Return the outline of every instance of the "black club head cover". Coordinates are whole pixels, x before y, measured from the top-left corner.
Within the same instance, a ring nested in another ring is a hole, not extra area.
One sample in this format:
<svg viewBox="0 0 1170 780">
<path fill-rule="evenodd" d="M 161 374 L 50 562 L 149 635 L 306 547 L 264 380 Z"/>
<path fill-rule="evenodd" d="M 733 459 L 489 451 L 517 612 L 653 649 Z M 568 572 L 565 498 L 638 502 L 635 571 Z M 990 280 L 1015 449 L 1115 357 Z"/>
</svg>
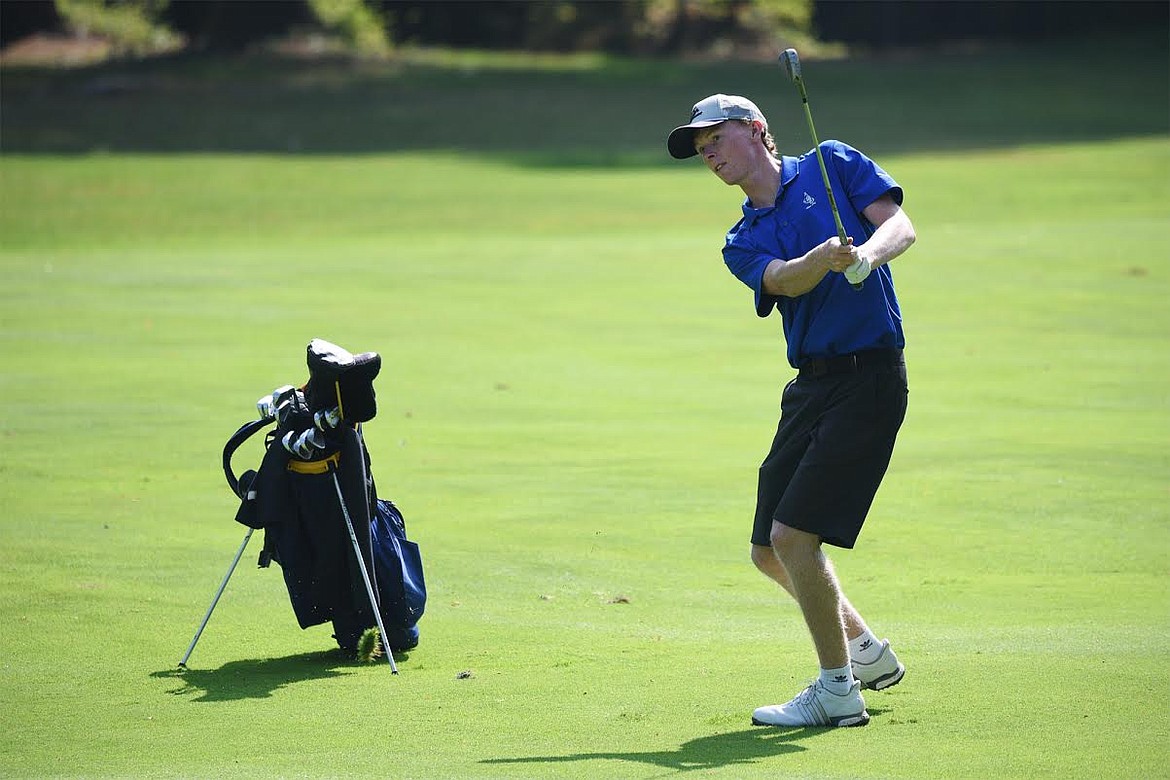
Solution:
<svg viewBox="0 0 1170 780">
<path fill-rule="evenodd" d="M 307 347 L 307 361 L 310 377 L 305 389 L 306 401 L 312 413 L 337 407 L 340 411 L 342 422 L 361 423 L 373 419 L 376 414 L 376 403 L 373 382 L 382 367 L 379 353 L 369 352 L 354 355 L 340 347 L 322 339 L 313 339 Z"/>
</svg>

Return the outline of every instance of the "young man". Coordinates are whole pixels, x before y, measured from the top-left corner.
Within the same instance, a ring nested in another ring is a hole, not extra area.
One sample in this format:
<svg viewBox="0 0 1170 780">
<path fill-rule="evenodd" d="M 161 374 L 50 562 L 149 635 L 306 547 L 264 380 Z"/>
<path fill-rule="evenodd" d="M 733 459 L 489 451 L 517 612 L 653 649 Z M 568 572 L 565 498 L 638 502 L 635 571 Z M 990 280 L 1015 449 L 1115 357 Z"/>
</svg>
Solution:
<svg viewBox="0 0 1170 780">
<path fill-rule="evenodd" d="M 756 709 L 753 724 L 782 726 L 862 726 L 870 720 L 860 689 L 882 690 L 900 682 L 905 671 L 886 639 L 879 641 L 842 592 L 823 544 L 852 549 L 889 463 L 908 400 L 901 315 L 888 264 L 915 242 L 914 227 L 900 207 L 904 193 L 894 180 L 866 156 L 840 141 L 827 141 L 820 145 L 849 242 L 840 243 L 814 149 L 800 157 L 778 156 L 765 118 L 755 104 L 744 97 L 716 94 L 694 105 L 690 122 L 670 132 L 667 148 L 676 159 L 698 156 L 719 179 L 744 191 L 743 216 L 727 234 L 722 256 L 729 270 L 753 291 L 756 313 L 763 318 L 780 309 L 789 363 L 799 372 L 783 391 L 779 425 L 770 451 L 760 468 L 751 557 L 756 566 L 796 599 L 810 631 L 821 668 L 819 678 L 789 702 Z"/>
</svg>

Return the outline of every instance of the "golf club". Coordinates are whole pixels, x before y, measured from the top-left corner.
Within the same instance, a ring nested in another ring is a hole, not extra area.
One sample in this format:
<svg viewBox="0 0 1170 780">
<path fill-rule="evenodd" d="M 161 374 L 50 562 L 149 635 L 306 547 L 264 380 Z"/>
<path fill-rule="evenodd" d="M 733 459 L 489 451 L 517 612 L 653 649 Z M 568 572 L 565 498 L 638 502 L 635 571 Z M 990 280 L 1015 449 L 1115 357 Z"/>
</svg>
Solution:
<svg viewBox="0 0 1170 780">
<path fill-rule="evenodd" d="M 840 242 L 843 246 L 848 244 L 848 237 L 842 223 L 822 153 L 819 147 L 819 140 L 814 124 L 804 83 L 802 78 L 799 58 L 795 49 L 789 48 L 782 52 L 779 59 L 784 68 L 786 73 L 796 86 L 800 95 L 804 111 L 832 213 Z M 851 283 L 855 290 L 862 290 L 863 283 Z"/>
<path fill-rule="evenodd" d="M 279 409 L 287 403 L 293 396 L 295 392 L 295 388 L 290 385 L 284 385 L 274 390 L 271 394 L 261 397 L 256 404 L 258 412 L 261 418 L 266 419 L 272 419 L 277 417 Z"/>
</svg>

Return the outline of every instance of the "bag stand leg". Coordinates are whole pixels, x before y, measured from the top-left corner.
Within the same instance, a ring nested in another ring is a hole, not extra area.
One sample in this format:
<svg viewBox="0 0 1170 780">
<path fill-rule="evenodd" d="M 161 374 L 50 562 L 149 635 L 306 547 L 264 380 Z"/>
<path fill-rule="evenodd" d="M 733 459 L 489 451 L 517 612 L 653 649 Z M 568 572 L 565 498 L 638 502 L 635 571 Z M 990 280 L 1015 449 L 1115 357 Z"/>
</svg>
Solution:
<svg viewBox="0 0 1170 780">
<path fill-rule="evenodd" d="M 229 568 L 218 588 L 210 605 L 189 646 L 177 665 L 182 668 L 186 668 L 186 663 L 191 655 L 217 604 L 249 541 L 254 529 L 249 528 L 241 543 Z"/>
<path fill-rule="evenodd" d="M 359 545 L 354 528 L 341 488 L 336 472 L 331 469 L 331 474 L 341 508 L 365 586 L 376 621 L 387 659 L 393 674 L 397 675 L 398 671 L 391 651 L 388 645 L 388 636 L 385 630 L 379 609 Z"/>
</svg>

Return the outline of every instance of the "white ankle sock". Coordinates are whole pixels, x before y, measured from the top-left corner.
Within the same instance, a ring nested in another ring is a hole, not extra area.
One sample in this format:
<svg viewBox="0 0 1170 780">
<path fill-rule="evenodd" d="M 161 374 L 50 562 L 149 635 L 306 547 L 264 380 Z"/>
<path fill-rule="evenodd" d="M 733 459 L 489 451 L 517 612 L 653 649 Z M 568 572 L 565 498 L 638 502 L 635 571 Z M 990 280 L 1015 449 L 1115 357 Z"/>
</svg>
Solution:
<svg viewBox="0 0 1170 780">
<path fill-rule="evenodd" d="M 873 663 L 881 653 L 883 645 L 872 632 L 866 630 L 859 636 L 848 641 L 849 657 L 859 663 Z"/>
<path fill-rule="evenodd" d="M 851 666 L 847 665 L 840 668 L 828 669 L 822 668 L 818 679 L 823 687 L 830 692 L 839 695 L 843 695 L 849 692 L 854 682 Z"/>
</svg>

